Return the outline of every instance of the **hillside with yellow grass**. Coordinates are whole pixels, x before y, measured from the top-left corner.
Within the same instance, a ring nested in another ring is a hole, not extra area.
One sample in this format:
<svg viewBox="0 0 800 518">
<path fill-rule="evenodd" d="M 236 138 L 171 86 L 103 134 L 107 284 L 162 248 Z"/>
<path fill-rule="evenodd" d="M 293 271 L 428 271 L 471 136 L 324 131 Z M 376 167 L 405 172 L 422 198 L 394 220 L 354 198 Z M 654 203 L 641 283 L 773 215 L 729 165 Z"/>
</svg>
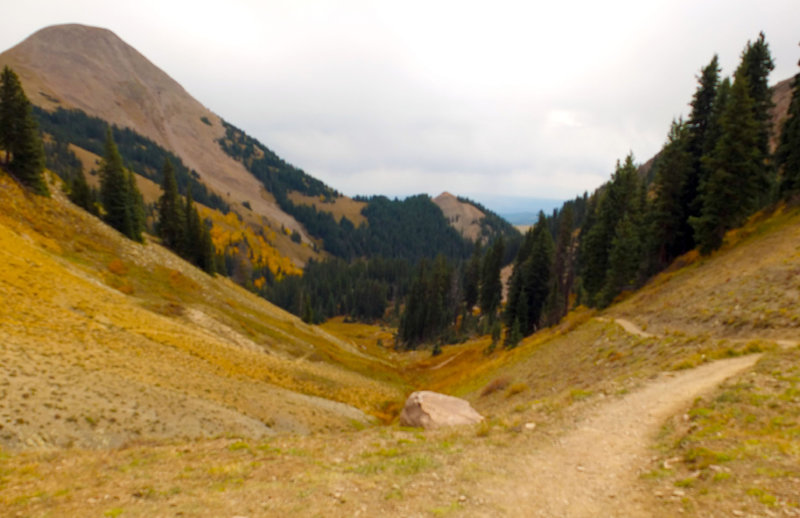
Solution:
<svg viewBox="0 0 800 518">
<path fill-rule="evenodd" d="M 305 431 L 352 426 L 350 422 L 367 422 L 404 396 L 401 382 L 380 360 L 351 343 L 309 326 L 223 278 L 203 274 L 156 243 L 136 244 L 126 239 L 65 200 L 56 186 L 54 200 L 26 194 L 5 174 L 0 179 L 0 239 L 3 258 L 0 264 L 2 359 L 4 373 L 0 440 L 4 448 L 117 446 L 141 439 L 216 436 L 234 432 L 262 436 L 281 431 Z"/>
</svg>

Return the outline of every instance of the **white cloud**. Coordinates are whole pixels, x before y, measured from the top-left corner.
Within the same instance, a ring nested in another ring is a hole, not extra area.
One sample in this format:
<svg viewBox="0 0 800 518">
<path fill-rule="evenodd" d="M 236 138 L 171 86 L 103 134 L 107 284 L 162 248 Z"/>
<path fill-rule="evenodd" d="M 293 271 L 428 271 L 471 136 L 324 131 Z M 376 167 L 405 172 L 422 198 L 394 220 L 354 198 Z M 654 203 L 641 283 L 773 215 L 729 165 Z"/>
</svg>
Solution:
<svg viewBox="0 0 800 518">
<path fill-rule="evenodd" d="M 718 52 L 726 75 L 734 69 L 745 42 L 764 30 L 777 65 L 772 77 L 777 80 L 795 74 L 798 56 L 796 20 L 800 19 L 800 3 L 794 0 L 757 3 L 744 0 L 565 2 L 419 0 L 393 1 L 297 1 L 165 2 L 150 0 L 127 4 L 82 0 L 71 2 L 29 0 L 15 7 L 14 16 L 0 20 L 0 46 L 7 48 L 44 25 L 74 21 L 110 28 L 176 79 L 205 105 L 255 136 L 280 155 L 346 193 L 393 194 L 453 192 L 570 197 L 596 187 L 612 173 L 614 162 L 631 151 L 643 162 L 661 147 L 672 118 L 686 113 L 699 70 Z"/>
</svg>

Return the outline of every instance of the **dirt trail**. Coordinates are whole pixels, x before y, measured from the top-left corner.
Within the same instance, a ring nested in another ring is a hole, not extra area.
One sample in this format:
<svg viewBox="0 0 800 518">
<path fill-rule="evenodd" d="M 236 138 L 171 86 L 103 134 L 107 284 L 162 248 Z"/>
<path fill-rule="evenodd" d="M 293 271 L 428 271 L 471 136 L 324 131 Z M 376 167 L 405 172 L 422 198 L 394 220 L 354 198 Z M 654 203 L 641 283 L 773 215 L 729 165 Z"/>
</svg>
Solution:
<svg viewBox="0 0 800 518">
<path fill-rule="evenodd" d="M 611 319 L 611 318 L 600 317 L 596 319 L 605 322 L 613 322 L 625 329 L 628 333 L 647 338 L 662 336 L 656 334 L 650 333 L 644 330 L 632 321 L 626 319 L 620 318 Z M 734 338 L 728 339 L 732 342 L 739 343 L 745 343 L 756 340 L 761 340 L 775 343 L 784 348 L 790 348 L 800 345 L 797 340 L 754 337 L 746 338 Z"/>
<path fill-rule="evenodd" d="M 653 516 L 652 498 L 637 490 L 639 471 L 653 454 L 649 448 L 664 421 L 670 416 L 686 409 L 695 398 L 711 390 L 724 380 L 752 366 L 758 360 L 759 354 L 708 363 L 698 368 L 677 373 L 665 373 L 640 390 L 602 405 L 554 443 L 530 454 L 518 463 L 518 472 L 509 474 L 515 487 L 497 487 L 496 501 L 506 502 L 503 509 L 509 516 L 578 517 L 611 516 L 628 517 Z"/>
</svg>

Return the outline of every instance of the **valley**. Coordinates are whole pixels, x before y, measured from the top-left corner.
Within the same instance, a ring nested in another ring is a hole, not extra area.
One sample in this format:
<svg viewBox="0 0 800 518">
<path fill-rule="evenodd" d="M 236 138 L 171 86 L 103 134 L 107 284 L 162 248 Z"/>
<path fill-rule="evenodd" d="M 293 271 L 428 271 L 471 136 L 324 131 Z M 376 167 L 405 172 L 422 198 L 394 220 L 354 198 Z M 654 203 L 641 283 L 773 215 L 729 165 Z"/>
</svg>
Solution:
<svg viewBox="0 0 800 518">
<path fill-rule="evenodd" d="M 0 55 L 0 317 L 0 516 L 543 516 L 800 516 L 800 75 L 768 87 L 773 64 L 763 32 L 744 46 L 736 73 L 722 78 L 717 54 L 700 72 L 688 119 L 674 119 L 660 152 L 642 165 L 630 154 L 618 160 L 607 182 L 539 216 L 524 234 L 478 202 L 451 194 L 345 196 L 206 108 L 148 59 L 108 30 L 76 24 L 47 27 Z M 466 399 L 485 419 L 478 424 L 439 429 L 405 428 L 397 420 L 409 393 L 428 389 Z"/>
</svg>

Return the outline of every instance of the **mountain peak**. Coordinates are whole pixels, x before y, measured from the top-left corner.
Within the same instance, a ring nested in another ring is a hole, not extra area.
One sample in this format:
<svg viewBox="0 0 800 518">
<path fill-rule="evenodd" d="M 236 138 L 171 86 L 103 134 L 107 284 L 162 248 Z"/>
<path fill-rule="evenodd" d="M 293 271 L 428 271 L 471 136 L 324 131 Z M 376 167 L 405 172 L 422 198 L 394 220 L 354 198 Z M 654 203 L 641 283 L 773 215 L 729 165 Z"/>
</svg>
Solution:
<svg viewBox="0 0 800 518">
<path fill-rule="evenodd" d="M 441 194 L 434 198 L 434 201 L 442 201 L 450 199 L 457 199 L 457 197 L 447 191 L 445 191 L 441 193 Z"/>
<path fill-rule="evenodd" d="M 181 157 L 187 166 L 198 173 L 203 183 L 232 203 L 248 202 L 254 211 L 287 228 L 302 232 L 302 227 L 290 216 L 281 211 L 271 200 L 262 195 L 263 185 L 238 162 L 224 152 L 218 142 L 226 133 L 220 118 L 188 94 L 183 87 L 139 52 L 108 29 L 76 24 L 47 26 L 0 55 L 0 67 L 6 64 L 16 71 L 31 102 L 45 110 L 77 109 L 123 128 L 128 128 L 150 139 Z"/>
</svg>

